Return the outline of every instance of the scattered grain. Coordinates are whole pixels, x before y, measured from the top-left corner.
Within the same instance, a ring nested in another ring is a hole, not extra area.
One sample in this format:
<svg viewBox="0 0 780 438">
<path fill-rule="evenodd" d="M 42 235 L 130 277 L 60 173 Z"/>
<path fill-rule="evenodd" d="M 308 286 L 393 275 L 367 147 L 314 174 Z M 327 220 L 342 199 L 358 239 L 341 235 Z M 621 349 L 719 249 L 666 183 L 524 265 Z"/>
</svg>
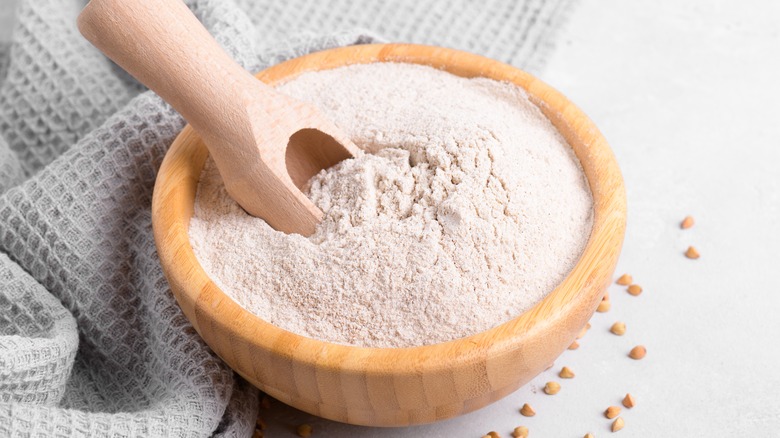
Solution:
<svg viewBox="0 0 780 438">
<path fill-rule="evenodd" d="M 567 348 L 570 350 L 574 350 L 578 349 L 580 345 L 579 344 L 577 341 L 575 341 Z"/>
<path fill-rule="evenodd" d="M 310 438 L 313 432 L 312 426 L 311 426 L 307 424 L 301 424 L 301 425 L 297 427 L 297 435 L 303 438 Z"/>
<path fill-rule="evenodd" d="M 697 249 L 692 246 L 689 246 L 685 253 L 685 256 L 690 259 L 697 259 L 701 256 L 700 255 Z"/>
<path fill-rule="evenodd" d="M 525 426 L 519 426 L 515 428 L 514 429 L 512 433 L 512 437 L 517 438 L 527 438 L 529 434 L 529 429 Z"/>
<path fill-rule="evenodd" d="M 640 345 L 633 347 L 629 354 L 629 357 L 636 360 L 639 360 L 645 357 L 646 353 L 646 348 L 641 345 Z"/>
<path fill-rule="evenodd" d="M 686 216 L 681 223 L 680 226 L 683 229 L 687 229 L 691 228 L 694 224 L 695 222 L 693 217 L 691 216 Z"/>
<path fill-rule="evenodd" d="M 557 382 L 549 381 L 551 382 L 547 382 L 544 388 L 544 392 L 549 395 L 553 395 L 557 394 L 560 390 L 561 386 Z"/>
<path fill-rule="evenodd" d="M 584 438 L 595 438 L 595 437 L 592 433 L 589 433 L 585 434 Z"/>
<path fill-rule="evenodd" d="M 610 332 L 618 336 L 621 336 L 625 334 L 626 330 L 626 324 L 623 322 L 616 322 L 610 327 Z"/>
<path fill-rule="evenodd" d="M 599 304 L 597 308 L 597 311 L 603 313 L 609 311 L 611 307 L 611 302 L 608 300 L 604 300 L 599 303 Z"/>
<path fill-rule="evenodd" d="M 638 284 L 630 284 L 627 289 L 628 293 L 634 296 L 637 296 L 641 294 L 643 290 L 642 289 Z"/>
<path fill-rule="evenodd" d="M 484 437 L 482 438 L 501 438 L 499 434 L 495 431 L 490 431 L 488 434 L 484 435 Z"/>
<path fill-rule="evenodd" d="M 564 366 L 559 373 L 559 377 L 569 379 L 574 378 L 575 376 L 574 372 L 568 367 Z"/>
<path fill-rule="evenodd" d="M 632 283 L 633 279 L 631 275 L 627 274 L 623 274 L 622 276 L 617 279 L 616 284 L 626 286 Z"/>
<path fill-rule="evenodd" d="M 629 393 L 627 393 L 622 402 L 623 405 L 627 408 L 633 408 L 635 405 L 635 400 L 633 396 Z"/>
<path fill-rule="evenodd" d="M 602 301 L 609 301 L 610 297 L 610 296 L 608 291 L 605 291 L 604 295 L 602 297 Z"/>
<path fill-rule="evenodd" d="M 618 417 L 612 424 L 611 428 L 612 432 L 616 432 L 622 429 L 625 425 L 625 423 L 622 417 Z"/>
<path fill-rule="evenodd" d="M 585 328 L 584 326 L 578 334 L 576 338 L 576 339 L 580 339 L 583 337 L 584 337 L 588 330 L 588 329 L 587 325 Z"/>
<path fill-rule="evenodd" d="M 612 419 L 616 417 L 620 414 L 621 408 L 617 406 L 609 406 L 606 410 L 604 414 L 608 419 Z"/>
<path fill-rule="evenodd" d="M 527 403 L 525 403 L 520 410 L 520 413 L 524 416 L 528 417 L 532 417 L 536 415 L 536 413 L 532 407 Z"/>
</svg>

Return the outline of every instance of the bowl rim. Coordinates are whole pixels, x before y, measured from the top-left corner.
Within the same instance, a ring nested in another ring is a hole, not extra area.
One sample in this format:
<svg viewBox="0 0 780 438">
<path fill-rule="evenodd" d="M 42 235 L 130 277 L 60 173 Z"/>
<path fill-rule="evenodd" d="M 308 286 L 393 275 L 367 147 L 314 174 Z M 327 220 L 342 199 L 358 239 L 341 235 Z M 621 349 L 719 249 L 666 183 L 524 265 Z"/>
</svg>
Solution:
<svg viewBox="0 0 780 438">
<path fill-rule="evenodd" d="M 604 291 L 592 284 L 604 283 L 612 273 L 623 242 L 626 218 L 626 201 L 622 176 L 614 155 L 596 126 L 583 112 L 556 90 L 528 73 L 507 64 L 467 52 L 440 47 L 411 44 L 366 44 L 329 49 L 288 60 L 259 72 L 255 77 L 272 85 L 290 80 L 304 72 L 372 62 L 402 62 L 428 65 L 464 77 L 480 76 L 513 83 L 523 88 L 574 149 L 587 179 L 593 198 L 593 225 L 585 248 L 571 271 L 551 292 L 525 312 L 488 330 L 465 337 L 437 344 L 399 348 L 379 348 L 345 345 L 314 339 L 279 328 L 245 309 L 221 290 L 208 276 L 196 258 L 187 233 L 194 205 L 181 197 L 180 184 L 196 184 L 208 152 L 184 150 L 182 145 L 195 143 L 198 137 L 188 124 L 179 134 L 163 160 L 154 189 L 152 211 L 154 235 L 162 267 L 178 301 L 190 321 L 200 334 L 203 324 L 225 324 L 232 335 L 250 344 L 273 352 L 303 365 L 340 372 L 395 374 L 401 369 L 416 374 L 484 363 L 485 357 L 504 353 L 515 348 L 530 334 L 543 330 L 555 320 L 572 311 L 581 291 L 600 294 Z M 175 167 L 184 159 L 202 164 L 182 169 Z M 579 151 L 570 139 L 577 136 L 583 145 Z M 600 301 L 595 297 L 587 297 L 593 303 Z"/>
</svg>

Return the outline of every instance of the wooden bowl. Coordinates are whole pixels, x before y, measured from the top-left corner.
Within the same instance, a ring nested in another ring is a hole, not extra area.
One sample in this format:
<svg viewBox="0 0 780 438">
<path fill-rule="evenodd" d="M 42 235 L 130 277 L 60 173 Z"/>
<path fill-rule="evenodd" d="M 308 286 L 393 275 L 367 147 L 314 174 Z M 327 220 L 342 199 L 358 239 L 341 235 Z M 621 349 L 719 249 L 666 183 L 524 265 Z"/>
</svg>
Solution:
<svg viewBox="0 0 780 438">
<path fill-rule="evenodd" d="M 351 64 L 379 62 L 402 62 L 429 65 L 466 78 L 478 76 L 515 83 L 523 88 L 568 141 L 581 162 L 594 198 L 594 227 L 583 253 L 572 272 L 545 298 L 523 314 L 490 330 L 441 344 L 409 348 L 361 348 L 324 342 L 291 333 L 262 320 L 233 301 L 210 279 L 197 260 L 187 235 L 199 177 L 208 153 L 200 139 L 188 125 L 175 140 L 163 162 L 155 185 L 152 210 L 154 233 L 161 264 L 180 307 L 207 344 L 240 375 L 271 396 L 300 410 L 336 421 L 369 426 L 403 426 L 437 421 L 476 410 L 511 393 L 548 367 L 569 346 L 593 314 L 613 274 L 624 236 L 626 212 L 624 187 L 620 170 L 606 141 L 591 120 L 561 94 L 529 74 L 508 65 L 473 54 L 437 47 L 401 44 L 353 46 L 328 50 L 293 59 L 260 72 L 256 77 L 272 85 L 307 71 L 330 69 Z"/>
</svg>

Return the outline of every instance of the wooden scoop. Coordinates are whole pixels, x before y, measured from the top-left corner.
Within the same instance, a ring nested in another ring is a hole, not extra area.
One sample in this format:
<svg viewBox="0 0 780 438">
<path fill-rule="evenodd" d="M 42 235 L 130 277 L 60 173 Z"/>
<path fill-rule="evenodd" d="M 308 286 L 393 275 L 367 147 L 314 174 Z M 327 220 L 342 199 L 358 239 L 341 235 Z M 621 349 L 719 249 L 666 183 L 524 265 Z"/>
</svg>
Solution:
<svg viewBox="0 0 780 438">
<path fill-rule="evenodd" d="M 312 234 L 323 213 L 301 192 L 301 187 L 318 172 L 356 154 L 359 149 L 314 107 L 279 93 L 255 78 L 228 56 L 181 0 L 91 0 L 78 17 L 78 25 L 82 34 L 101 51 L 174 107 L 202 137 L 217 166 L 229 194 L 250 214 L 265 219 L 274 229 L 288 233 Z"/>
</svg>

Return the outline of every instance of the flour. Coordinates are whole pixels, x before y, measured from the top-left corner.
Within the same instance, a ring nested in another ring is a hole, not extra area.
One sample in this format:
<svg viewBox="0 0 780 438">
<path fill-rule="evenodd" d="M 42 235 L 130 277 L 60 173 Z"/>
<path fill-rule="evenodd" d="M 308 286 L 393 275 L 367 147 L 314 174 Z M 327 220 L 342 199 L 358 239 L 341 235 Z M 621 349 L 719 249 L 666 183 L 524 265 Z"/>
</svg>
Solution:
<svg viewBox="0 0 780 438">
<path fill-rule="evenodd" d="M 550 292 L 574 266 L 591 232 L 592 198 L 578 162 L 563 138 L 517 86 L 485 79 L 463 79 L 432 68 L 406 64 L 385 63 L 353 66 L 305 74 L 279 87 L 279 91 L 315 104 L 367 153 L 319 173 L 310 181 L 309 196 L 326 216 L 310 238 L 276 232 L 262 220 L 247 215 L 227 194 L 214 164 L 209 159 L 202 175 L 189 234 L 196 256 L 210 277 L 239 304 L 272 324 L 301 335 L 338 343 L 374 347 L 406 347 L 444 342 L 483 331 L 519 315 Z"/>
</svg>

